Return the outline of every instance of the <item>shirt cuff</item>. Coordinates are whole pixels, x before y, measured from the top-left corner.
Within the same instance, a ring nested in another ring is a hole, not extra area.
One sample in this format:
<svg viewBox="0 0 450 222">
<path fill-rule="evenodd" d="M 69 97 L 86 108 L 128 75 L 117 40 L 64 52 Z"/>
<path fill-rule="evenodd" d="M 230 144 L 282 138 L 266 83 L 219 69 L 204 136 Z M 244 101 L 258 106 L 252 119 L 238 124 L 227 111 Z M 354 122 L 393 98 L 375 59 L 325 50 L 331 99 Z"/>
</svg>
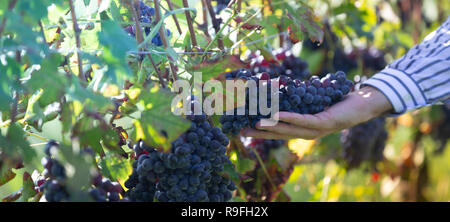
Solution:
<svg viewBox="0 0 450 222">
<path fill-rule="evenodd" d="M 392 105 L 394 109 L 392 113 L 391 112 L 392 116 L 397 116 L 412 110 L 426 105 L 425 97 L 422 90 L 419 86 L 411 76 L 403 71 L 391 68 L 386 68 L 373 76 L 363 83 L 363 85 L 369 85 L 377 89 L 382 92 Z"/>
</svg>

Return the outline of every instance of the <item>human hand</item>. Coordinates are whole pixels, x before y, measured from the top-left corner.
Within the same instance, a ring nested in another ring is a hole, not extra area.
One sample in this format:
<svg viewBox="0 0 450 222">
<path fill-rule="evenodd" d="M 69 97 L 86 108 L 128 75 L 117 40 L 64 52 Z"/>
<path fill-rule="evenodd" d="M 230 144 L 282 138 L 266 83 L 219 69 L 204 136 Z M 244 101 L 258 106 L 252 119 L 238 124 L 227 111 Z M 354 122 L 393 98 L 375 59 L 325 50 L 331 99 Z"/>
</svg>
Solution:
<svg viewBox="0 0 450 222">
<path fill-rule="evenodd" d="M 368 86 L 351 93 L 342 101 L 330 107 L 324 111 L 313 115 L 309 114 L 301 114 L 286 112 L 279 112 L 279 118 L 280 122 L 273 126 L 262 126 L 259 121 L 256 125 L 256 129 L 243 129 L 242 134 L 247 137 L 251 137 L 269 139 L 290 139 L 294 138 L 315 139 L 343 129 L 351 127 L 379 116 L 392 109 L 392 105 L 382 93 L 375 88 Z"/>
</svg>

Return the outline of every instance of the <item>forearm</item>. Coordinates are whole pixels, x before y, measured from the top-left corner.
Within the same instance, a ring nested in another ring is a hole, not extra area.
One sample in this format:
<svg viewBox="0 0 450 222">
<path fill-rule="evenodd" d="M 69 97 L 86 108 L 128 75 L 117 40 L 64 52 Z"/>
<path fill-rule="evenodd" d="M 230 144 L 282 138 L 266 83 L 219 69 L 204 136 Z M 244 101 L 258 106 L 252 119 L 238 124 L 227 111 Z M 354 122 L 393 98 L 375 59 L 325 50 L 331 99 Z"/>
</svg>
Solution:
<svg viewBox="0 0 450 222">
<path fill-rule="evenodd" d="M 391 103 L 393 107 L 391 114 L 398 115 L 421 107 L 448 100 L 450 97 L 450 45 L 447 44 L 450 40 L 450 16 L 439 28 L 427 36 L 422 42 L 411 49 L 403 56 L 378 73 L 363 83 L 374 87 L 383 92 Z"/>
</svg>

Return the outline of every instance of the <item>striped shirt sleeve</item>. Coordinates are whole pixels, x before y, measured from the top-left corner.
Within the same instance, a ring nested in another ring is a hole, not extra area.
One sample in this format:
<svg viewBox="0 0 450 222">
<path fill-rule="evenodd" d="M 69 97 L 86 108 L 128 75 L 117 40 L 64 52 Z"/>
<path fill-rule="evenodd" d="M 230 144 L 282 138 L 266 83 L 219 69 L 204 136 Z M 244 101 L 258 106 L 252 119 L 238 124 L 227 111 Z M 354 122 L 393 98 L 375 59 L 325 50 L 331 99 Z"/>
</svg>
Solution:
<svg viewBox="0 0 450 222">
<path fill-rule="evenodd" d="M 393 113 L 395 115 L 400 114 L 425 106 L 434 104 L 438 102 L 448 103 L 450 98 L 450 16 L 446 21 L 437 29 L 428 35 L 420 44 L 416 45 L 403 56 L 389 65 L 387 67 L 364 82 L 364 85 L 369 85 L 378 89 L 388 98 L 394 108 Z"/>
</svg>

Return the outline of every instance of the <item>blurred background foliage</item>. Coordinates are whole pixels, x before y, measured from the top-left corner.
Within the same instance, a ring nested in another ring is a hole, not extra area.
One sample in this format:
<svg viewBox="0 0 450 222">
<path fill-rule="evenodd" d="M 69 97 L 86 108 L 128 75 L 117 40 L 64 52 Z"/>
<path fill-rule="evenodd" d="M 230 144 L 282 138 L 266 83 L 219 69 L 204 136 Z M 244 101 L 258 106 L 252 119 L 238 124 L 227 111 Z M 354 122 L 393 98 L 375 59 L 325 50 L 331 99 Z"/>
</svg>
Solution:
<svg viewBox="0 0 450 222">
<path fill-rule="evenodd" d="M 339 144 L 339 136 L 331 135 L 318 140 L 313 146 L 307 153 L 302 154 L 304 161 L 300 160 L 300 164 L 296 165 L 284 189 L 288 192 L 293 201 L 450 201 L 450 152 L 448 148 L 450 143 L 445 144 L 435 137 L 436 131 L 442 130 L 442 125 L 445 117 L 441 106 L 431 106 L 393 118 L 389 118 L 386 125 L 389 135 L 384 152 L 385 160 L 378 165 L 379 172 L 373 172 L 364 167 L 347 170 L 340 164 L 339 157 L 329 157 L 322 154 L 324 149 L 329 151 L 323 153 L 333 153 L 330 149 L 338 149 L 328 144 Z M 387 65 L 401 56 L 439 26 L 450 14 L 450 2 L 435 0 L 412 1 L 398 0 L 386 1 L 376 0 L 354 1 L 332 1 L 310 0 L 309 4 L 322 21 L 328 21 L 330 25 L 330 31 L 336 35 L 339 41 L 334 43 L 340 44 L 345 53 L 350 54 L 354 49 L 374 47 L 382 52 Z M 308 60 L 311 70 L 317 74 L 323 69 L 325 60 L 316 59 L 314 55 L 318 51 L 308 52 L 302 51 L 301 45 L 299 51 L 303 59 Z M 357 82 L 374 74 L 376 70 L 367 69 L 359 61 L 357 67 L 352 67 L 349 72 Z M 448 140 L 450 135 L 445 135 L 444 141 Z M 440 147 L 444 149 L 440 152 L 435 151 Z M 354 16 L 361 13 L 362 17 Z M 324 156 L 329 160 L 322 160 Z"/>
<path fill-rule="evenodd" d="M 343 164 L 339 132 L 314 141 L 298 140 L 289 141 L 289 147 L 297 156 L 299 160 L 283 189 L 290 197 L 292 201 L 450 201 L 450 143 L 446 144 L 434 136 L 442 125 L 444 116 L 441 105 L 425 108 L 397 117 L 387 119 L 388 139 L 384 152 L 385 160 L 377 165 L 377 172 L 364 165 L 348 171 Z M 400 57 L 427 35 L 438 27 L 450 14 L 450 1 L 439 0 L 310 0 L 305 3 L 313 9 L 315 18 L 323 25 L 325 42 L 320 45 L 306 46 L 307 41 L 298 41 L 289 46 L 296 55 L 307 61 L 312 74 L 322 74 L 336 70 L 336 64 L 344 64 L 346 71 L 357 83 L 372 75 L 380 69 L 364 63 L 361 51 L 373 48 L 381 53 L 382 61 L 388 64 Z M 292 22 L 285 18 L 276 10 L 271 15 L 271 9 L 262 0 L 250 0 L 243 6 L 249 16 L 261 9 L 265 19 L 260 20 L 265 29 L 257 32 L 268 39 L 257 44 L 243 45 L 235 50 L 243 58 L 247 57 L 246 51 L 264 48 L 270 50 L 277 47 L 282 40 L 268 37 L 279 33 L 279 29 L 272 27 L 275 18 L 281 27 Z M 55 120 L 42 125 L 42 134 L 36 132 L 36 136 L 27 139 L 36 149 L 38 157 L 33 164 L 14 171 L 17 175 L 14 179 L 0 187 L 0 198 L 18 190 L 23 184 L 23 172 L 43 169 L 39 162 L 45 144 L 38 137 L 61 140 L 61 124 Z M 82 44 L 85 51 L 98 49 L 97 33 L 100 29 L 97 23 L 94 28 L 84 32 Z M 65 11 L 56 7 L 49 10 L 48 24 L 59 23 L 59 19 Z M 182 45 L 186 39 L 186 31 L 181 36 L 175 30 L 170 41 L 174 47 Z M 188 4 L 197 9 L 198 20 L 202 19 L 201 1 L 190 0 Z M 62 42 L 63 48 L 73 48 L 74 38 L 68 31 L 66 41 Z M 173 20 L 166 19 L 166 29 L 177 30 Z M 197 35 L 199 44 L 206 45 L 208 40 L 202 35 Z M 186 19 L 178 18 L 183 31 L 187 29 Z M 49 40 L 55 34 L 56 29 L 45 32 Z M 336 62 L 343 55 L 352 61 Z M 76 12 L 86 12 L 86 17 L 90 16 L 89 11 L 78 8 Z M 182 0 L 173 0 L 173 4 L 182 5 Z M 247 33 L 249 41 L 254 40 L 251 34 Z M 444 147 L 439 151 L 435 151 L 440 147 Z M 7 133 L 2 129 L 1 134 Z"/>
</svg>

